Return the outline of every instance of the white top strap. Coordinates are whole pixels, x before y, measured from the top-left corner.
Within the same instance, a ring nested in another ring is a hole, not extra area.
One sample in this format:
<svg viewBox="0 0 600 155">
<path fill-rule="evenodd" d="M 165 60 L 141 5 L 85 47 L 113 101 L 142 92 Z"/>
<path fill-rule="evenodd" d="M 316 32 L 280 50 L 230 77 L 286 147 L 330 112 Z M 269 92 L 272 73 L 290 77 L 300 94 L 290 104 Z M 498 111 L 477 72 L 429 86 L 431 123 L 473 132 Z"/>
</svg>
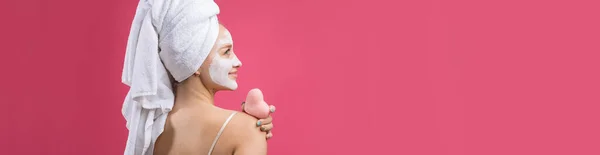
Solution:
<svg viewBox="0 0 600 155">
<path fill-rule="evenodd" d="M 233 112 L 227 119 L 222 126 L 216 136 L 210 148 L 208 155 L 211 155 L 216 144 L 219 138 L 227 125 L 236 113 L 237 112 Z"/>
</svg>

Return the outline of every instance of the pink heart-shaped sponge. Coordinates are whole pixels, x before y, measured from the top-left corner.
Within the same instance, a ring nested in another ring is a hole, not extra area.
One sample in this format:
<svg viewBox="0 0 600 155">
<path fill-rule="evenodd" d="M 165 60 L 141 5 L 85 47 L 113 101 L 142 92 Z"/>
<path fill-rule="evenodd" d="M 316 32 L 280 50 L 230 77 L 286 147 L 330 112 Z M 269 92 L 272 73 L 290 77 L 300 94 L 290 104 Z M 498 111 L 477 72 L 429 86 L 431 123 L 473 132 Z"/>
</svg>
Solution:
<svg viewBox="0 0 600 155">
<path fill-rule="evenodd" d="M 268 105 L 264 100 L 263 93 L 257 88 L 253 88 L 255 89 L 250 90 L 247 96 L 244 107 L 244 110 L 249 114 L 260 119 L 263 119 L 268 117 L 270 113 L 270 110 Z"/>
</svg>

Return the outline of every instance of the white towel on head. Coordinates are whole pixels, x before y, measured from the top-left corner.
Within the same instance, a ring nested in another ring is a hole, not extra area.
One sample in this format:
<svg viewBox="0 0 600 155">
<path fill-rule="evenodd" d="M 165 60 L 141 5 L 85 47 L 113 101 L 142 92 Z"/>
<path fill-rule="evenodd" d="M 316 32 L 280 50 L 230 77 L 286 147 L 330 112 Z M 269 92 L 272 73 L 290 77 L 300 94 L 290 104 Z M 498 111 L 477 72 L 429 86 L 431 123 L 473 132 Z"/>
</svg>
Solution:
<svg viewBox="0 0 600 155">
<path fill-rule="evenodd" d="M 219 12 L 219 7 L 211 0 L 140 0 L 131 28 L 127 46 L 122 78 L 122 82 L 131 87 L 124 101 L 122 112 L 127 122 L 129 134 L 124 155 L 152 154 L 155 141 L 163 131 L 167 115 L 172 109 L 174 102 L 174 95 L 169 73 L 176 81 L 180 82 L 191 76 L 200 66 L 208 55 L 217 38 L 219 28 L 216 16 Z"/>
</svg>

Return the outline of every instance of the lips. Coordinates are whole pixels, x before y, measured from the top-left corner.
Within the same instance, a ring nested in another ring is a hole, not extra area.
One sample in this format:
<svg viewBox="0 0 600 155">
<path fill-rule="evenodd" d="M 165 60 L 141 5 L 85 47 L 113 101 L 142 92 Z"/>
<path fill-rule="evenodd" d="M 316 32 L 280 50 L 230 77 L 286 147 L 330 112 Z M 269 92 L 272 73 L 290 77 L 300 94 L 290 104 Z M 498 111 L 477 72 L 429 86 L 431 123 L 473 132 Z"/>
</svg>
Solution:
<svg viewBox="0 0 600 155">
<path fill-rule="evenodd" d="M 235 72 L 231 72 L 228 74 L 237 78 L 237 71 L 233 71 Z"/>
</svg>

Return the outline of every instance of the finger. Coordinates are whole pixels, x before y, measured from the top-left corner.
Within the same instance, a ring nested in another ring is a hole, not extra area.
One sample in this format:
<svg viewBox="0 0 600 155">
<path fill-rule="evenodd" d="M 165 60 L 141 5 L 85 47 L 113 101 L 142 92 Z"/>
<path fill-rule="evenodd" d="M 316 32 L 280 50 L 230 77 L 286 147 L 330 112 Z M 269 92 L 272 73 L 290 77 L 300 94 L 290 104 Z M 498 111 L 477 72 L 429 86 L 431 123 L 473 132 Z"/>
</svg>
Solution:
<svg viewBox="0 0 600 155">
<path fill-rule="evenodd" d="M 272 132 L 268 132 L 266 136 L 266 139 L 271 139 L 273 137 L 273 133 Z"/>
<path fill-rule="evenodd" d="M 258 120 L 257 125 L 258 126 L 262 125 L 271 124 L 272 122 L 272 117 L 269 115 L 267 118 Z"/>
<path fill-rule="evenodd" d="M 273 124 L 264 124 L 266 125 L 262 125 L 260 128 L 261 131 L 266 132 L 270 132 L 273 128 Z"/>
<path fill-rule="evenodd" d="M 275 106 L 271 105 L 269 106 L 270 112 L 270 113 L 274 113 L 276 109 Z"/>
<path fill-rule="evenodd" d="M 241 107 L 242 112 L 245 112 L 244 108 L 245 104 L 245 102 L 242 102 Z"/>
</svg>

